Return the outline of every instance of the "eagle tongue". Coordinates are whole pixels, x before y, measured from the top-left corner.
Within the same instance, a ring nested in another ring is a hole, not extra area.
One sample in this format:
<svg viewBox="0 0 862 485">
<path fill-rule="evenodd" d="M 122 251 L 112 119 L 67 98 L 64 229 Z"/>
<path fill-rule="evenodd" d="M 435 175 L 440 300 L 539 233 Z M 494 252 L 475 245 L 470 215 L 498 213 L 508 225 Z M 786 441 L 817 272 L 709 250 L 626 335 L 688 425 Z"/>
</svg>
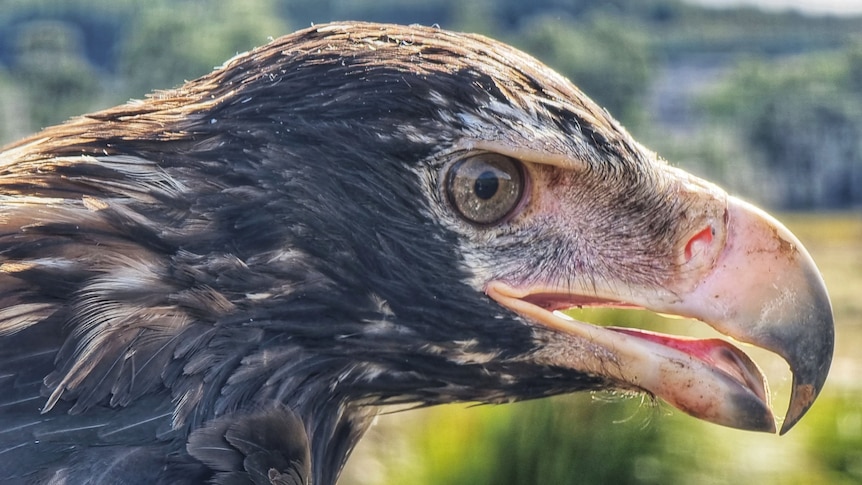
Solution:
<svg viewBox="0 0 862 485">
<path fill-rule="evenodd" d="M 678 350 L 697 359 L 722 372 L 752 392 L 766 404 L 770 401 L 767 381 L 759 366 L 740 350 L 728 342 L 720 339 L 699 339 L 675 336 L 638 329 L 619 327 L 604 327 L 615 332 L 622 333 Z"/>
</svg>

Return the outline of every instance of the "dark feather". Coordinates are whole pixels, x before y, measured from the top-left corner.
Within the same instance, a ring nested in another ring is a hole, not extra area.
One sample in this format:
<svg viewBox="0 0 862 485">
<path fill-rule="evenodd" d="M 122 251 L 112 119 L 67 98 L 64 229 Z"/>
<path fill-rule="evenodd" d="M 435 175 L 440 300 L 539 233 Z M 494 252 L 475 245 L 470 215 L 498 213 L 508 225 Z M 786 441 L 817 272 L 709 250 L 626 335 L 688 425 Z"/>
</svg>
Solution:
<svg viewBox="0 0 862 485">
<path fill-rule="evenodd" d="M 235 484 L 261 484 L 278 483 L 309 484 L 311 474 L 308 438 L 301 420 L 291 410 L 277 408 L 241 416 L 233 416 L 229 419 L 217 419 L 194 431 L 189 438 L 188 453 L 217 471 L 215 482 L 222 485 Z"/>
<path fill-rule="evenodd" d="M 518 51 L 481 37 L 456 35 L 435 29 L 351 24 L 310 28 L 238 57 L 209 75 L 147 99 L 74 119 L 6 148 L 0 159 L 0 479 L 104 484 L 215 483 L 332 484 L 379 405 L 395 403 L 422 405 L 469 400 L 500 402 L 611 385 L 600 377 L 553 368 L 528 359 L 537 344 L 537 331 L 487 299 L 473 283 L 463 254 L 481 246 L 440 212 L 439 173 L 448 156 L 465 151 L 458 143 L 478 136 L 561 153 L 611 175 L 642 152 L 606 114 L 560 77 Z M 521 134 L 520 116 L 534 118 L 564 134 L 565 142 Z M 496 257 L 515 253 L 523 243 L 501 235 Z M 541 267 L 537 260 L 516 259 L 518 267 Z"/>
</svg>

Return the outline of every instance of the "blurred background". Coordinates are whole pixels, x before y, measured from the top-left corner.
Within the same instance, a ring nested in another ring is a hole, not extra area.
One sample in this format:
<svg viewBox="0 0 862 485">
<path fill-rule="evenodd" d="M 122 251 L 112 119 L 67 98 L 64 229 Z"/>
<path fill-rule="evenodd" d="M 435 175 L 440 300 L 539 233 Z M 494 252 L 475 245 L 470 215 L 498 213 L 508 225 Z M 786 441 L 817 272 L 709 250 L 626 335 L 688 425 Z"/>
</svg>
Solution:
<svg viewBox="0 0 862 485">
<path fill-rule="evenodd" d="M 530 0 L 246 0 L 235 2 L 187 0 L 0 0 L 0 145 L 75 115 L 118 104 L 202 75 L 235 54 L 310 24 L 345 19 L 425 24 L 486 34 L 524 49 L 561 72 L 622 121 L 635 138 L 678 165 L 774 212 L 802 239 L 822 269 L 834 303 L 838 338 L 832 373 L 823 394 L 806 418 L 785 437 L 735 431 L 697 421 L 643 396 L 584 394 L 502 406 L 457 405 L 384 415 L 355 452 L 340 483 L 344 485 L 427 484 L 739 484 L 862 484 L 862 339 L 862 2 L 855 0 L 697 0 Z M 713 335 L 702 325 L 639 312 L 603 311 L 581 317 L 621 325 L 632 325 L 699 336 Z M 777 409 L 786 407 L 790 376 L 781 358 L 747 349 L 770 377 Z"/>
</svg>

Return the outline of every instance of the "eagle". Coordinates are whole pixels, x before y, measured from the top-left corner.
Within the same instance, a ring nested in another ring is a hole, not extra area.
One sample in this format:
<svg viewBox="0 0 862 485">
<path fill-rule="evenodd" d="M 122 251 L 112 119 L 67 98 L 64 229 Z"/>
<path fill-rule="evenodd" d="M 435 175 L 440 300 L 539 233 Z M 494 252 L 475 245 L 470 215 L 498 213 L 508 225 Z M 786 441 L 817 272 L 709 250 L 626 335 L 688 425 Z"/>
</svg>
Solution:
<svg viewBox="0 0 862 485">
<path fill-rule="evenodd" d="M 658 398 L 696 418 L 745 430 L 776 432 L 776 420 L 763 372 L 731 340 L 766 348 L 786 360 L 793 375 L 792 395 L 780 432 L 786 432 L 807 412 L 825 383 L 835 338 L 829 299 L 816 266 L 796 237 L 769 215 L 716 186 L 672 166 L 633 140 L 619 123 L 561 76 L 523 52 L 485 37 L 426 27 L 347 22 L 312 26 L 240 55 L 203 77 L 137 101 L 72 119 L 7 146 L 0 153 L 0 480 L 4 483 L 99 484 L 333 484 L 353 448 L 381 409 L 457 402 L 502 403 L 580 391 L 620 390 Z M 729 338 L 698 339 L 575 320 L 563 310 L 593 306 L 635 308 L 701 320 Z"/>
</svg>

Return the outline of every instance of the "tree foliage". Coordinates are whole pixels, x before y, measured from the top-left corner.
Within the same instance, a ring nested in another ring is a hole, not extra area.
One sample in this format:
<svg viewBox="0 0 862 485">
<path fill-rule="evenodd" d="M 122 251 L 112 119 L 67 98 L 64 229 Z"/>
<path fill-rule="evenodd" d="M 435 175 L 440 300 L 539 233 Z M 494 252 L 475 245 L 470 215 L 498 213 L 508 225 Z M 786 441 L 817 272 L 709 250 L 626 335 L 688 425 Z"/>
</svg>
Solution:
<svg viewBox="0 0 862 485">
<path fill-rule="evenodd" d="M 748 62 L 739 67 L 722 89 L 707 101 L 714 116 L 726 123 L 736 123 L 740 141 L 747 144 L 755 154 L 773 203 L 788 209 L 813 208 L 838 208 L 862 204 L 862 91 L 859 77 L 862 70 L 862 55 L 858 47 L 827 56 L 807 56 L 783 62 L 759 63 Z"/>
<path fill-rule="evenodd" d="M 516 42 L 521 47 L 540 56 L 544 61 L 568 77 L 588 95 L 623 121 L 633 125 L 642 113 L 643 101 L 651 79 L 651 51 L 645 37 L 633 23 L 606 15 L 591 16 L 580 21 L 566 20 L 557 16 L 541 15 L 528 20 L 520 30 Z"/>
<path fill-rule="evenodd" d="M 149 3 L 139 10 L 138 17 L 120 46 L 121 51 L 119 73 L 125 84 L 125 90 L 133 96 L 141 97 L 155 88 L 165 89 L 176 86 L 184 81 L 204 74 L 234 55 L 253 48 L 286 31 L 286 22 L 277 17 L 274 2 L 267 0 L 249 0 L 242 2 L 172 2 L 163 0 Z"/>
<path fill-rule="evenodd" d="M 100 91 L 100 75 L 84 57 L 80 33 L 74 27 L 64 23 L 49 21 L 33 21 L 21 26 L 16 47 L 16 61 L 12 72 L 14 81 L 26 90 L 26 103 L 30 110 L 29 123 L 30 128 L 37 129 L 86 110 L 98 96 Z"/>
</svg>

